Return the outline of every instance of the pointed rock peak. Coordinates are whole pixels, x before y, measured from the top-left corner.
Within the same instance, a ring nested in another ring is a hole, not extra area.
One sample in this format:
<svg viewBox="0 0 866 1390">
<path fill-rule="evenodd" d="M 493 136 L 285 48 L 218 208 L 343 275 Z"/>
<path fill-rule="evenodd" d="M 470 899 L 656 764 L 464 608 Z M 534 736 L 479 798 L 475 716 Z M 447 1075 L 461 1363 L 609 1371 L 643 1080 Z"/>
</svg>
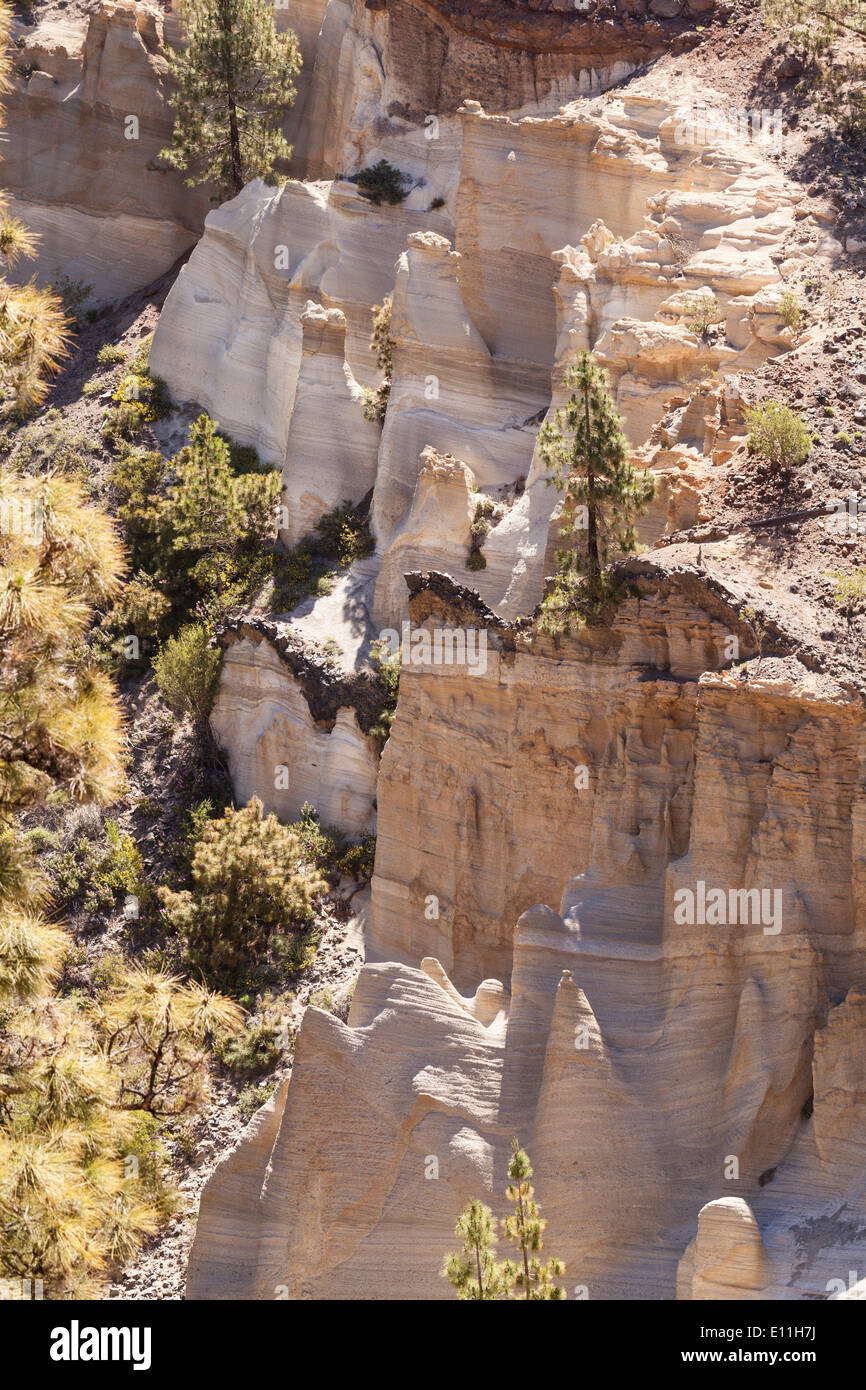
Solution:
<svg viewBox="0 0 866 1390">
<path fill-rule="evenodd" d="M 479 985 L 472 1003 L 474 1015 L 483 1026 L 488 1027 L 499 1015 L 507 1010 L 510 999 L 509 993 L 501 981 L 494 979 L 486 979 Z"/>
<path fill-rule="evenodd" d="M 421 971 L 447 995 L 449 999 L 463 1011 L 486 1027 L 507 1004 L 508 996 L 504 986 L 497 980 L 486 980 L 479 986 L 475 996 L 471 998 L 464 997 L 456 988 L 439 960 L 432 957 L 424 957 L 421 962 Z"/>
<path fill-rule="evenodd" d="M 575 981 L 570 970 L 564 969 L 559 981 L 551 1026 L 549 1048 L 567 1048 L 574 1051 L 578 1057 L 589 1055 L 600 1058 L 604 1056 L 606 1051 L 599 1023 L 583 990 Z"/>
<path fill-rule="evenodd" d="M 564 932 L 566 928 L 562 918 L 559 914 L 545 904 L 537 904 L 523 913 L 518 920 L 515 929 L 515 944 L 521 941 L 533 931 L 553 931 Z"/>
</svg>

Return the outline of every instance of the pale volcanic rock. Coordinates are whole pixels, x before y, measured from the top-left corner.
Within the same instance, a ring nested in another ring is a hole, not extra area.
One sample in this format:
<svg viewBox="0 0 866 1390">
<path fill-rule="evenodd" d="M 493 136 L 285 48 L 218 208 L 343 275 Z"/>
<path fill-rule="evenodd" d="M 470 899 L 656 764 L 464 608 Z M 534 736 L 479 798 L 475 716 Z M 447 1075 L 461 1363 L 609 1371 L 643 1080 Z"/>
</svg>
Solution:
<svg viewBox="0 0 866 1390">
<path fill-rule="evenodd" d="M 41 238 L 36 262 L 19 263 L 15 274 L 28 280 L 35 269 L 41 281 L 55 279 L 58 271 L 92 286 L 92 303 L 123 296 L 161 276 L 196 241 L 208 206 L 210 189 L 187 190 L 182 175 L 158 163 L 159 150 L 170 141 L 173 116 L 166 99 L 170 91 L 161 12 L 140 4 L 104 2 L 82 21 L 53 20 L 23 30 L 24 45 L 16 51 L 16 67 L 8 96 L 3 179 L 12 210 Z"/>
<path fill-rule="evenodd" d="M 202 1192 L 198 1220 L 203 1221 L 208 1234 L 204 1241 L 196 1239 L 191 1252 L 187 1280 L 189 1290 L 208 1287 L 210 1249 L 231 1249 L 231 1258 L 220 1262 L 220 1286 L 224 1298 L 242 1297 L 255 1274 L 258 1222 L 247 1213 L 243 1224 L 242 1239 L 238 1229 L 237 1212 L 245 1209 L 249 1192 L 261 1187 L 284 1112 L 290 1077 L 285 1077 L 271 1097 L 257 1110 L 244 1131 L 241 1140 L 210 1177 Z"/>
<path fill-rule="evenodd" d="M 221 1167 L 209 1183 L 209 1202 L 224 1230 L 206 1218 L 198 1231 L 192 1257 L 189 1297 L 275 1297 L 278 1287 L 288 1288 L 288 1297 L 352 1297 L 361 1280 L 367 1297 L 388 1296 L 395 1286 L 385 1272 L 392 1220 L 405 1234 L 399 1239 L 402 1297 L 442 1296 L 444 1283 L 437 1275 L 453 1229 L 452 1207 L 458 1210 L 476 1190 L 493 1185 L 493 1145 L 480 1129 L 495 1128 L 498 1087 L 504 1051 L 504 1032 L 495 1019 L 487 1026 L 435 978 L 435 962 L 425 970 L 391 965 L 368 967 L 359 978 L 352 1005 L 352 1028 L 315 1008 L 307 1009 L 296 1052 L 284 1116 L 270 1154 L 267 1178 L 261 1186 L 259 1223 L 252 1227 L 234 1193 L 225 1193 Z M 239 1279 L 227 1264 L 244 1271 L 254 1266 L 253 1281 Z M 425 1180 L 431 1157 L 438 1165 L 434 1176 Z M 293 1217 L 302 1206 L 309 1218 L 300 1224 Z M 379 1224 L 385 1207 L 390 1212 L 386 1227 Z"/>
<path fill-rule="evenodd" d="M 283 133 L 294 151 L 290 170 L 294 176 L 304 178 L 321 176 L 321 169 L 310 161 L 314 128 L 310 118 L 312 91 L 320 35 L 330 0 L 281 0 L 274 7 L 274 21 L 278 34 L 290 30 L 297 36 L 302 62 L 301 69 L 295 79 L 296 97 L 283 125 Z"/>
<path fill-rule="evenodd" d="M 379 456 L 379 467 L 370 520 L 380 548 L 386 549 L 412 504 L 419 459 L 428 444 L 442 454 L 451 454 L 468 466 L 481 487 L 509 483 L 529 467 L 536 430 L 528 423 L 547 403 L 547 373 L 530 373 L 510 363 L 495 360 L 467 312 L 460 292 L 460 259 L 444 237 L 428 233 L 410 235 L 408 247 L 397 263 L 392 309 L 393 364 L 392 385 Z"/>
<path fill-rule="evenodd" d="M 660 322 L 672 324 L 686 325 L 696 317 L 696 311 L 700 310 L 710 324 L 724 322 L 726 316 L 717 301 L 714 307 L 710 302 L 714 297 L 712 287 L 707 284 L 698 288 L 684 288 L 677 291 L 662 303 L 655 312 L 655 316 Z"/>
<path fill-rule="evenodd" d="M 737 354 L 723 344 L 710 343 L 679 324 L 648 322 L 625 318 L 617 320 L 595 346 L 594 353 L 598 362 L 606 368 L 615 391 L 617 404 L 627 421 L 630 436 L 639 442 L 647 436 L 660 413 L 660 407 L 672 383 L 692 380 L 705 368 L 715 371 L 723 364 L 732 363 Z"/>
<path fill-rule="evenodd" d="M 360 834 L 374 827 L 378 761 L 375 747 L 359 726 L 357 711 L 347 703 L 337 709 L 332 720 L 315 721 L 302 688 L 270 642 L 246 636 L 230 643 L 225 653 L 219 689 L 211 716 L 211 726 L 227 754 L 236 796 L 242 804 L 257 794 L 268 811 L 274 811 L 284 820 L 296 820 L 305 802 L 314 805 L 324 822 L 336 825 L 350 834 Z"/>
<path fill-rule="evenodd" d="M 339 308 L 346 317 L 346 356 L 353 375 L 361 385 L 374 386 L 379 378 L 369 347 L 372 309 L 393 290 L 394 266 L 409 233 L 424 223 L 447 225 L 440 214 L 424 217 L 401 208 L 372 208 L 350 184 L 290 182 L 276 190 L 257 180 L 208 216 L 202 240 L 172 287 L 158 324 L 151 353 L 151 368 L 166 380 L 175 398 L 200 402 L 237 440 L 254 444 L 266 460 L 283 465 L 303 352 L 302 316 L 311 297 L 327 308 Z M 365 434 L 363 416 L 357 424 L 361 435 Z"/>
<path fill-rule="evenodd" d="M 427 183 L 422 196 L 444 196 L 453 207 L 453 186 L 460 157 L 461 129 L 454 115 L 470 91 L 488 110 L 555 113 L 562 103 L 618 83 L 637 66 L 665 50 L 673 37 L 687 27 L 682 19 L 647 27 L 608 21 L 597 24 L 589 15 L 576 27 L 568 7 L 560 5 L 541 11 L 525 3 L 483 7 L 399 0 L 367 5 L 363 0 L 329 0 L 317 43 L 305 118 L 308 175 L 332 177 L 386 158 Z"/>
<path fill-rule="evenodd" d="M 310 300 L 301 316 L 302 352 L 294 409 L 292 413 L 283 468 L 283 499 L 288 523 L 280 532 L 281 539 L 290 547 L 312 531 L 319 518 L 346 500 L 358 504 L 375 483 L 380 432 L 378 426 L 363 416 L 364 395 L 345 360 L 346 317 L 339 308 L 326 309 Z"/>
<path fill-rule="evenodd" d="M 470 1194 L 500 1209 L 510 1137 L 516 1132 L 534 1158 L 537 1190 L 548 1222 L 546 1249 L 565 1259 L 567 1285 L 599 1298 L 716 1297 L 800 1296 L 830 1281 L 858 1237 L 859 1132 L 863 1099 L 863 997 L 853 993 L 821 1029 L 830 989 L 858 983 L 866 965 L 852 915 L 852 833 L 863 722 L 861 705 L 816 688 L 813 678 L 738 680 L 722 670 L 727 639 L 747 640 L 730 599 L 692 574 L 655 571 L 641 561 L 642 603 L 624 608 L 614 629 L 553 644 L 491 619 L 473 599 L 436 575 L 414 586 L 413 623 L 486 621 L 491 644 L 486 671 L 475 677 L 446 667 L 404 666 L 399 710 L 384 755 L 369 957 L 389 957 L 362 971 L 348 1027 L 314 1012 L 305 1021 L 289 1099 L 263 1180 L 253 1163 L 247 1192 L 220 1199 L 221 1172 L 212 1179 L 212 1206 L 231 1215 L 200 1222 L 190 1292 L 193 1297 L 272 1297 L 277 1284 L 299 1297 L 445 1297 L 437 1269 L 453 1242 L 453 1220 Z M 674 893 L 698 881 L 781 893 L 779 927 L 749 916 L 725 925 L 677 921 Z M 845 1190 L 853 1215 L 839 1226 L 828 1199 Z M 237 1239 L 244 1284 L 227 1269 Z M 512 925 L 526 893 L 536 902 Z M 322 1125 L 322 1096 L 335 1098 Z M 802 1117 L 814 1091 L 814 1117 Z"/>
<path fill-rule="evenodd" d="M 760 1191 L 750 1199 L 749 1219 L 741 1218 L 738 1224 L 751 1227 L 733 1272 L 723 1253 L 732 1251 L 734 1230 L 729 1217 L 724 1230 L 717 1220 L 713 1222 L 714 1240 L 701 1246 L 700 1235 L 705 1213 L 701 1212 L 697 1248 L 693 1242 L 680 1262 L 678 1297 L 706 1297 L 784 1299 L 819 1298 L 862 1299 L 864 1285 L 858 1274 L 866 1259 L 866 1199 L 863 1188 L 861 1152 L 866 1086 L 862 1061 L 866 1010 L 860 989 L 851 989 L 844 1001 L 829 1011 L 825 1025 L 815 1031 L 810 1102 L 800 1115 L 794 1143 L 781 1164 L 766 1173 Z M 855 977 L 862 980 L 862 949 Z M 721 1283 L 725 1293 L 712 1290 Z"/>
<path fill-rule="evenodd" d="M 793 662 L 764 656 L 775 675 L 755 671 L 753 633 L 737 616 L 744 594 L 679 565 L 674 548 L 628 566 L 641 598 L 624 604 L 611 630 L 589 630 L 555 644 L 522 624 L 511 626 L 443 575 L 410 576 L 412 626 L 482 628 L 487 638 L 484 667 L 404 663 L 399 708 L 383 757 L 368 956 L 347 1027 L 314 1013 L 302 1031 L 298 1067 L 264 1178 L 254 1162 L 243 1195 L 233 1173 L 213 1177 L 211 1204 L 228 1215 L 199 1223 L 191 1296 L 265 1297 L 279 1283 L 298 1297 L 445 1297 L 437 1272 L 466 1196 L 478 1194 L 498 1208 L 511 1134 L 517 1133 L 532 1155 L 548 1228 L 545 1247 L 566 1260 L 568 1285 L 597 1297 L 798 1297 L 842 1289 L 866 1231 L 860 1175 L 866 975 L 856 838 L 861 819 L 862 704 Z M 720 387 L 707 385 L 683 410 L 682 433 L 698 431 L 721 410 Z M 719 884 L 733 918 L 690 919 L 679 903 Z M 327 1131 L 317 1120 L 323 1095 L 333 1095 Z M 226 1269 L 237 1238 L 243 1282 Z M 747 681 L 729 669 L 745 657 L 753 673 Z M 247 1232 L 242 1205 L 258 1213 Z"/>
<path fill-rule="evenodd" d="M 699 1216 L 697 1237 L 681 1261 L 677 1295 L 684 1299 L 703 1300 L 755 1299 L 759 1297 L 766 1280 L 766 1261 L 759 1229 L 750 1205 L 741 1198 L 729 1197 L 715 1200 L 703 1207 Z"/>
<path fill-rule="evenodd" d="M 422 452 L 411 509 L 385 553 L 376 586 L 374 609 L 376 622 L 382 627 L 399 627 L 407 607 L 406 588 L 403 575 L 414 570 L 437 569 L 460 575 L 464 584 L 473 578 L 465 567 L 471 539 L 470 530 L 476 504 L 472 490 L 474 475 L 465 464 L 449 455 L 441 455 L 429 447 Z"/>
</svg>

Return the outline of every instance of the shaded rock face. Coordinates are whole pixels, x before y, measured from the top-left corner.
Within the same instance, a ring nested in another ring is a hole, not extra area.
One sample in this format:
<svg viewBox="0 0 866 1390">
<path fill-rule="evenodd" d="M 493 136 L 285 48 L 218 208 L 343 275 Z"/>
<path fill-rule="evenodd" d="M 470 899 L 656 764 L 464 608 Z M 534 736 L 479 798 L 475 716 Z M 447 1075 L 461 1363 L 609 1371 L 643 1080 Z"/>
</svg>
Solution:
<svg viewBox="0 0 866 1390">
<path fill-rule="evenodd" d="M 276 812 L 284 821 L 296 820 L 307 801 L 317 809 L 322 820 L 357 836 L 374 828 L 378 755 L 368 733 L 381 708 L 381 695 L 371 674 L 343 678 L 307 655 L 301 642 L 284 637 L 276 624 L 242 624 L 223 633 L 224 660 L 220 685 L 210 724 L 227 753 L 235 792 L 242 803 L 257 794 L 267 810 Z"/>
<path fill-rule="evenodd" d="M 346 318 L 340 309 L 326 309 L 309 301 L 301 317 L 302 347 L 295 403 L 289 428 L 283 470 L 284 484 L 283 499 L 287 524 L 280 530 L 281 539 L 290 547 L 312 532 L 318 520 L 348 497 L 371 491 L 376 478 L 379 437 L 378 426 L 363 417 L 364 395 L 345 359 Z"/>
<path fill-rule="evenodd" d="M 37 261 L 18 266 L 18 274 L 28 279 L 35 268 L 43 280 L 56 279 L 58 271 L 93 287 L 92 303 L 121 297 L 155 280 L 197 241 L 209 204 L 210 189 L 186 189 L 181 175 L 158 163 L 159 150 L 169 143 L 172 127 L 162 13 L 139 5 L 104 3 L 87 17 L 21 29 L 12 88 L 3 102 L 7 109 L 2 183 L 11 196 L 12 208 L 41 239 Z"/>
<path fill-rule="evenodd" d="M 264 459 L 282 465 L 286 459 L 304 350 L 304 317 L 311 299 L 345 317 L 345 361 L 355 382 L 372 387 L 379 379 L 369 346 L 371 307 L 391 293 L 395 263 L 409 234 L 430 223 L 447 225 L 442 214 L 422 215 L 409 209 L 372 209 L 351 184 L 290 183 L 278 191 L 256 180 L 238 196 L 209 215 L 202 240 L 172 288 L 153 340 L 151 367 L 167 380 L 176 399 L 194 399 L 210 411 L 237 439 L 254 444 Z M 351 438 L 366 435 L 363 411 L 346 380 L 327 426 Z M 326 345 L 322 336 L 314 345 L 314 323 L 308 320 L 308 357 Z M 369 488 L 369 480 L 351 490 L 356 502 Z M 338 349 L 332 323 L 328 357 Z"/>
<path fill-rule="evenodd" d="M 516 1132 L 531 1153 L 548 1227 L 545 1246 L 566 1260 L 568 1296 L 666 1298 L 679 1297 L 796 1297 L 831 1278 L 846 1239 L 861 1240 L 860 1206 L 842 1231 L 827 1218 L 831 1196 L 854 1191 L 862 1094 L 864 930 L 856 831 L 862 815 L 863 706 L 784 655 L 772 659 L 767 677 L 746 681 L 728 671 L 732 637 L 750 654 L 734 597 L 688 573 L 641 561 L 634 571 L 641 599 L 629 601 L 612 629 L 552 644 L 525 624 L 505 625 L 444 577 L 412 578 L 414 627 L 487 625 L 487 665 L 480 675 L 431 663 L 404 666 L 399 710 L 383 759 L 369 951 L 347 1026 L 313 1009 L 306 1015 L 288 1095 L 267 1122 L 274 1137 L 216 1171 L 204 1197 L 190 1270 L 189 1296 L 208 1297 L 441 1297 L 448 1291 L 437 1274 L 460 1208 L 473 1195 L 500 1205 L 510 1138 Z"/>
</svg>

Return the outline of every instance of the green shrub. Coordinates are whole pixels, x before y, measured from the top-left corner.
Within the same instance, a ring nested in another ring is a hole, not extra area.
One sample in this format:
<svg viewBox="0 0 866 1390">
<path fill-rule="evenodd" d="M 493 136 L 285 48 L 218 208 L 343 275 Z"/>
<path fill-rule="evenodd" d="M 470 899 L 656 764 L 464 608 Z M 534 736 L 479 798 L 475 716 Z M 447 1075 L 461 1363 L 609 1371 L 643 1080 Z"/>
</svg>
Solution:
<svg viewBox="0 0 866 1390">
<path fill-rule="evenodd" d="M 467 558 L 466 565 L 467 569 L 474 572 L 482 570 L 486 568 L 487 564 L 486 558 L 481 550 L 472 550 Z"/>
<path fill-rule="evenodd" d="M 212 646 L 205 628 L 200 624 L 191 624 L 181 629 L 176 637 L 169 639 L 160 649 L 154 661 L 154 670 L 160 693 L 173 712 L 180 716 L 189 715 L 202 721 L 209 714 L 215 693 L 221 662 L 221 652 Z"/>
<path fill-rule="evenodd" d="M 58 841 L 58 835 L 44 827 L 38 826 L 25 832 L 23 839 L 34 853 L 39 853 L 56 848 Z"/>
<path fill-rule="evenodd" d="M 130 580 L 123 588 L 116 602 L 90 636 L 91 651 L 101 668 L 122 676 L 131 668 L 147 665 L 146 644 L 159 636 L 171 611 L 171 602 L 157 588 L 147 575 Z"/>
<path fill-rule="evenodd" d="M 323 827 L 320 823 L 319 814 L 311 804 L 307 802 L 302 807 L 299 820 L 291 824 L 290 829 L 298 838 L 304 860 L 323 873 L 332 873 L 334 863 L 343 846 L 344 841 L 340 832 L 332 827 Z"/>
<path fill-rule="evenodd" d="M 376 835 L 368 834 L 358 843 L 350 845 L 335 861 L 335 866 L 338 872 L 367 885 L 370 882 L 373 874 L 376 848 Z"/>
<path fill-rule="evenodd" d="M 140 854 L 131 836 L 121 831 L 114 821 L 107 819 L 95 833 L 84 831 L 76 839 L 69 850 L 53 855 L 48 862 L 54 904 L 59 908 L 81 907 L 86 913 L 95 914 L 112 912 L 126 894 L 142 895 L 143 887 L 143 867 Z"/>
<path fill-rule="evenodd" d="M 391 651 L 388 643 L 381 641 L 371 644 L 371 656 L 378 670 L 378 675 L 383 691 L 383 703 L 377 723 L 370 729 L 370 735 L 377 744 L 380 752 L 387 741 L 396 712 L 399 690 L 399 681 L 402 657 L 400 650 Z"/>
<path fill-rule="evenodd" d="M 277 1078 L 270 1078 L 254 1085 L 249 1085 L 242 1090 L 238 1098 L 238 1107 L 243 1120 L 248 1123 L 257 1110 L 269 1100 L 276 1089 L 277 1083 Z"/>
<path fill-rule="evenodd" d="M 315 960 L 318 946 L 321 939 L 321 932 L 316 926 L 310 926 L 288 937 L 277 938 L 274 943 L 275 953 L 284 972 L 291 977 L 297 976 Z"/>
<path fill-rule="evenodd" d="M 785 326 L 794 329 L 799 325 L 802 313 L 800 304 L 792 291 L 786 291 L 782 296 L 779 306 L 779 318 Z"/>
<path fill-rule="evenodd" d="M 384 202 L 393 205 L 400 203 L 407 197 L 409 177 L 394 167 L 383 158 L 374 165 L 360 171 L 355 180 L 362 196 L 375 205 L 380 205 Z"/>
<path fill-rule="evenodd" d="M 249 1019 L 243 1032 L 218 1044 L 215 1050 L 221 1062 L 232 1072 L 259 1072 L 267 1070 L 279 1061 L 284 1052 L 279 1045 L 279 1021 L 267 1010 L 263 1015 Z M 294 1045 L 294 1036 L 290 1034 L 289 1043 L 290 1050 Z"/>
<path fill-rule="evenodd" d="M 171 408 L 165 385 L 161 378 L 152 378 L 146 373 L 140 373 L 130 370 L 122 375 L 112 396 L 112 400 L 125 411 L 124 418 L 134 422 L 135 429 L 165 417 Z"/>
<path fill-rule="evenodd" d="M 102 366 L 113 366 L 125 362 L 126 357 L 126 353 L 119 345 L 109 344 L 104 344 L 99 350 L 97 354 L 97 362 Z"/>
<path fill-rule="evenodd" d="M 378 368 L 383 374 L 383 379 L 375 391 L 364 387 L 364 401 L 363 412 L 366 418 L 372 422 L 383 424 L 390 395 L 393 366 L 392 309 L 392 298 L 388 295 L 381 304 L 373 307 L 373 331 L 370 341 L 370 349 L 375 355 Z"/>
<path fill-rule="evenodd" d="M 230 466 L 235 473 L 239 475 L 263 470 L 262 465 L 258 452 L 254 446 L 241 444 L 233 440 L 227 432 L 221 429 L 216 431 L 218 437 L 228 445 Z"/>
<path fill-rule="evenodd" d="M 784 403 L 773 401 L 765 401 L 757 406 L 746 410 L 745 419 L 749 430 L 748 445 L 750 452 L 759 455 L 781 472 L 789 473 L 807 458 L 812 448 L 812 439 L 806 428 L 804 421 Z"/>
<path fill-rule="evenodd" d="M 855 611 L 866 596 L 866 569 L 856 568 L 849 572 L 840 569 L 832 572 L 831 576 L 835 583 L 833 598 L 834 602 L 846 616 L 850 628 Z"/>
<path fill-rule="evenodd" d="M 93 293 L 93 286 L 80 281 L 73 280 L 59 269 L 54 272 L 54 278 L 49 288 L 60 298 L 65 313 L 69 321 L 76 329 L 80 328 L 84 315 L 84 306 Z"/>
<path fill-rule="evenodd" d="M 236 810 L 227 809 L 221 819 L 207 822 L 195 849 L 191 869 L 193 888 L 177 892 L 163 886 L 158 893 L 166 918 L 184 940 L 189 963 L 216 979 L 235 979 L 240 969 L 263 958 L 273 937 L 287 936 L 302 930 L 313 918 L 313 898 L 325 888 L 324 881 L 303 861 L 300 841 L 291 829 L 280 824 L 274 815 L 263 816 L 262 804 L 255 796 L 247 807 Z"/>
<path fill-rule="evenodd" d="M 707 292 L 697 297 L 690 309 L 691 316 L 687 323 L 689 331 L 703 337 L 707 335 L 711 326 L 716 322 L 720 307 L 719 302 L 713 294 Z"/>
<path fill-rule="evenodd" d="M 355 560 L 372 554 L 375 548 L 375 541 L 370 530 L 368 520 L 360 515 L 350 501 L 344 500 L 343 504 L 317 520 L 315 529 L 320 553 L 334 558 L 342 566 L 348 566 Z"/>
</svg>

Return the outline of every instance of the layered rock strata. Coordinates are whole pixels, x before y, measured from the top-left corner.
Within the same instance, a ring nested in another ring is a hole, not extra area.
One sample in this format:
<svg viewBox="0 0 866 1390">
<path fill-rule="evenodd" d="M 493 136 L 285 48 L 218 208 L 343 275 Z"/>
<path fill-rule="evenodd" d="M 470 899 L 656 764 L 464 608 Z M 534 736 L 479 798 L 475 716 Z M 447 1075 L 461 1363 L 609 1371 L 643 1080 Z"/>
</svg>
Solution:
<svg viewBox="0 0 866 1390">
<path fill-rule="evenodd" d="M 826 1282 L 862 1241 L 855 1174 L 859 1081 L 856 1053 L 865 965 L 856 829 L 861 815 L 862 704 L 785 652 L 798 643 L 779 632 L 741 674 L 733 662 L 754 652 L 735 589 L 676 564 L 670 551 L 663 565 L 635 562 L 638 593 L 610 629 L 552 643 L 525 623 L 505 624 L 444 577 L 412 578 L 415 629 L 486 632 L 486 668 L 427 660 L 404 665 L 399 712 L 383 760 L 368 959 L 347 1026 L 312 1009 L 305 1019 L 291 1083 L 266 1162 L 263 1151 L 240 1196 L 239 1157 L 211 1180 L 203 1204 L 189 1278 L 192 1297 L 431 1297 L 448 1292 L 437 1272 L 463 1203 L 477 1194 L 500 1208 L 510 1136 L 517 1132 L 532 1154 L 548 1226 L 546 1246 L 566 1260 L 568 1296 L 664 1298 L 680 1296 L 800 1296 Z"/>
</svg>

